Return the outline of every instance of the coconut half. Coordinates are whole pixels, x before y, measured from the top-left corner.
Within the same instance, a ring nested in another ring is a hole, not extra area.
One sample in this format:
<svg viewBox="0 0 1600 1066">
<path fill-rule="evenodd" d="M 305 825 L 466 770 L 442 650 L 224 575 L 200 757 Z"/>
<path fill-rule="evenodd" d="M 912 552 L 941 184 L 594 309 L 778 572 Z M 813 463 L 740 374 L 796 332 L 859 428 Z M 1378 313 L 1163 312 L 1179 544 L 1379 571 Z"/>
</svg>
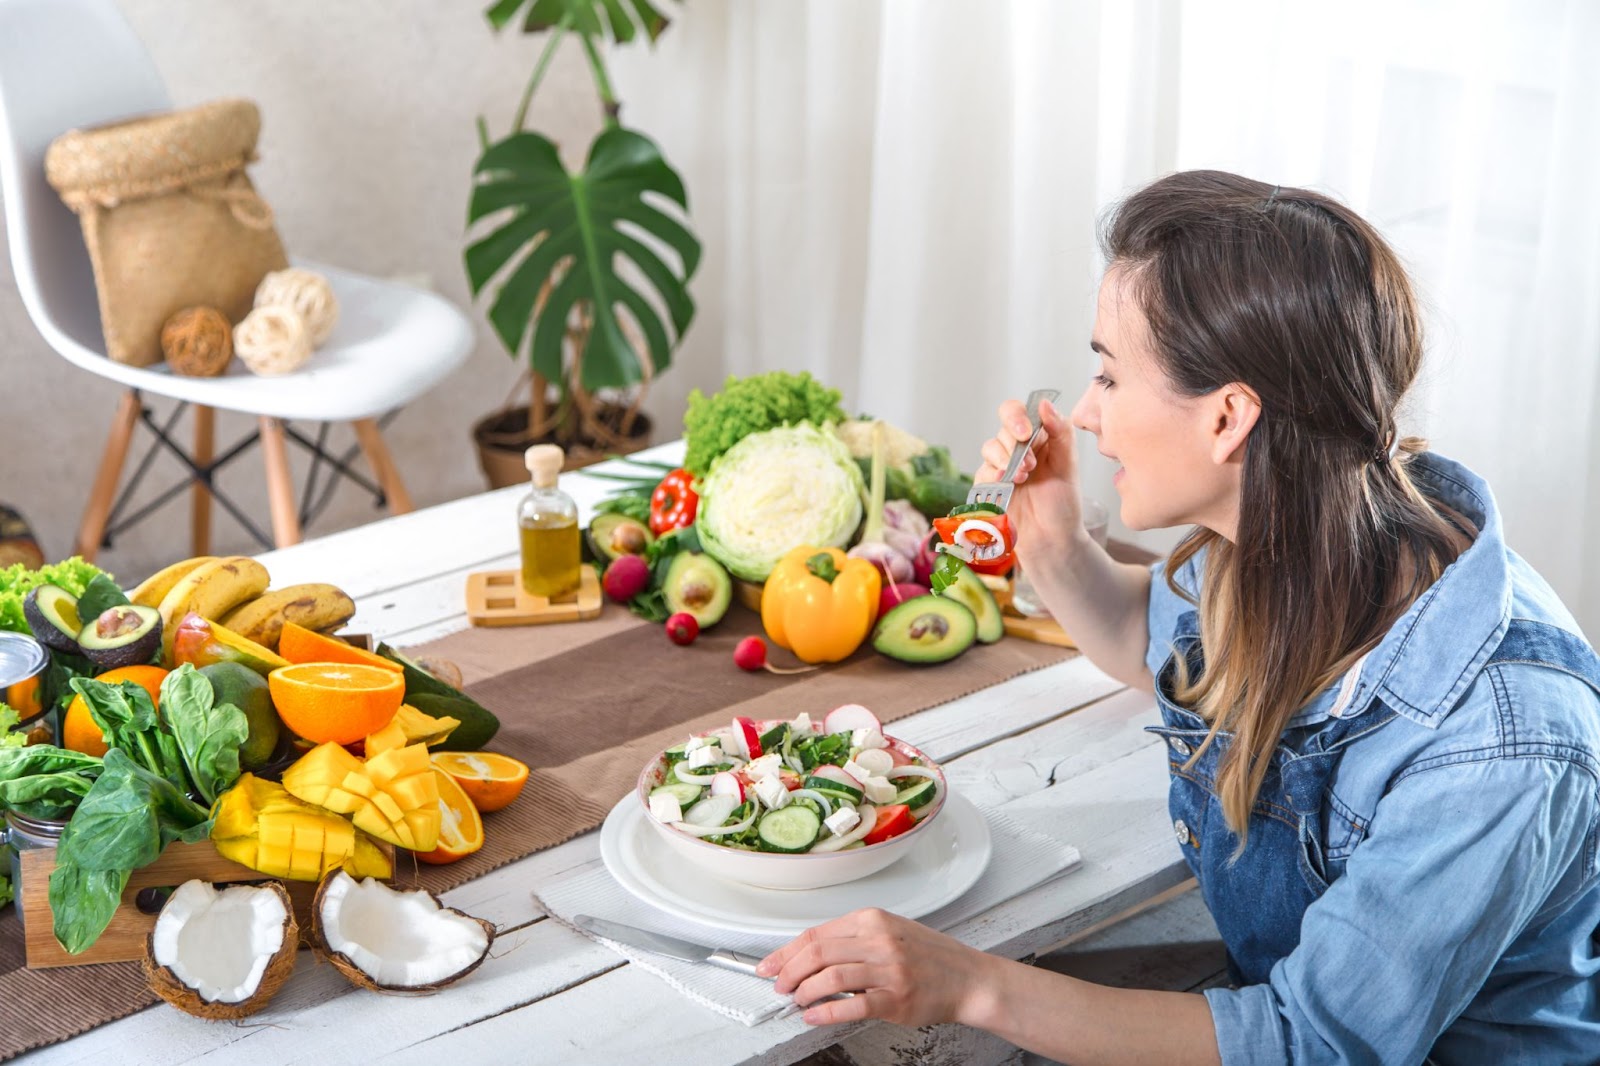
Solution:
<svg viewBox="0 0 1600 1066">
<path fill-rule="evenodd" d="M 293 969 L 299 933 L 287 891 L 277 882 L 219 888 L 207 882 L 192 879 L 179 887 L 166 902 L 147 941 L 144 968 L 151 989 L 180 1010 L 207 1019 L 238 1019 L 260 1011 L 288 978 Z"/>
<path fill-rule="evenodd" d="M 437 897 L 423 890 L 397 890 L 371 877 L 358 881 L 340 869 L 322 880 L 313 905 L 313 939 L 316 946 L 353 984 L 373 990 L 422 993 L 433 992 L 466 976 L 486 958 L 496 932 L 492 923 L 443 906 Z"/>
</svg>

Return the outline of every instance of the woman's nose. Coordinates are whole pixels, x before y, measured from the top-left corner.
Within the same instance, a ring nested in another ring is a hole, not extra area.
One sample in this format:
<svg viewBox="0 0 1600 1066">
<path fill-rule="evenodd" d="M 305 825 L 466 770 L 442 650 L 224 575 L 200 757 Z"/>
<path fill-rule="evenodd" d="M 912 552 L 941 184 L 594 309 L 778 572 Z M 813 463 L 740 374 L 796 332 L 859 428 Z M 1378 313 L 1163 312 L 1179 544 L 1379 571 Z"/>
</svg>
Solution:
<svg viewBox="0 0 1600 1066">
<path fill-rule="evenodd" d="M 1100 428 L 1100 415 L 1097 390 L 1092 383 L 1079 399 L 1071 412 L 1071 423 L 1076 428 L 1098 435 Z"/>
</svg>

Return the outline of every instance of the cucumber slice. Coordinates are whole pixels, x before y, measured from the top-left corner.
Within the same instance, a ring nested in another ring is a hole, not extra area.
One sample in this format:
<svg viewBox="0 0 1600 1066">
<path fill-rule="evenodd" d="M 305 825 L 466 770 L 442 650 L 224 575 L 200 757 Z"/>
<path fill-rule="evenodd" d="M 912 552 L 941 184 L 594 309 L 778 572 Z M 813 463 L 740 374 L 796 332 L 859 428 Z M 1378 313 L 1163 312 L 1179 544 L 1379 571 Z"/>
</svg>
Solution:
<svg viewBox="0 0 1600 1066">
<path fill-rule="evenodd" d="M 922 779 L 900 790 L 893 803 L 904 805 L 913 810 L 924 806 L 933 800 L 937 793 L 937 785 L 932 779 Z"/>
<path fill-rule="evenodd" d="M 842 799 L 854 804 L 861 804 L 864 793 L 859 789 L 845 784 L 831 777 L 809 776 L 802 781 L 802 787 L 817 791 L 832 799 Z"/>
<path fill-rule="evenodd" d="M 765 813 L 757 823 L 757 834 L 764 849 L 778 852 L 792 853 L 806 851 L 814 844 L 820 834 L 822 821 L 815 811 L 804 805 L 792 805 Z"/>
<path fill-rule="evenodd" d="M 763 753 L 778 751 L 787 741 L 790 731 L 790 723 L 781 721 L 779 724 L 760 736 L 759 743 Z"/>
<path fill-rule="evenodd" d="M 671 782 L 657 787 L 651 791 L 650 795 L 667 794 L 674 796 L 679 802 L 681 810 L 686 810 L 699 799 L 705 790 L 702 786 L 683 782 Z"/>
<path fill-rule="evenodd" d="M 675 759 L 686 757 L 686 744 L 679 744 L 664 750 L 664 754 Z"/>
</svg>

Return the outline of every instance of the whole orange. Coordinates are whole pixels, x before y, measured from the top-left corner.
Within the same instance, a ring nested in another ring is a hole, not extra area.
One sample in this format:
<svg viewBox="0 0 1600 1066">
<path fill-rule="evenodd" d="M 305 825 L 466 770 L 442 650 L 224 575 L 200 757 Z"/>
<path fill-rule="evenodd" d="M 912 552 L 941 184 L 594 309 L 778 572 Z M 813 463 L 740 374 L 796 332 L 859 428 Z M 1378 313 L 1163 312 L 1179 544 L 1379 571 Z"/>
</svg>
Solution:
<svg viewBox="0 0 1600 1066">
<path fill-rule="evenodd" d="M 268 674 L 269 693 L 282 722 L 299 737 L 317 743 L 349 744 L 379 731 L 391 721 L 404 699 L 405 687 L 402 673 L 367 665 L 319 662 L 284 666 Z"/>
<path fill-rule="evenodd" d="M 62 746 L 67 749 L 98 756 L 104 756 L 108 749 L 99 726 L 95 722 L 83 697 L 78 694 L 69 704 L 62 726 Z M 111 670 L 96 676 L 95 680 L 114 684 L 124 681 L 131 681 L 145 689 L 159 709 L 159 691 L 168 670 L 152 665 L 135 665 Z"/>
</svg>

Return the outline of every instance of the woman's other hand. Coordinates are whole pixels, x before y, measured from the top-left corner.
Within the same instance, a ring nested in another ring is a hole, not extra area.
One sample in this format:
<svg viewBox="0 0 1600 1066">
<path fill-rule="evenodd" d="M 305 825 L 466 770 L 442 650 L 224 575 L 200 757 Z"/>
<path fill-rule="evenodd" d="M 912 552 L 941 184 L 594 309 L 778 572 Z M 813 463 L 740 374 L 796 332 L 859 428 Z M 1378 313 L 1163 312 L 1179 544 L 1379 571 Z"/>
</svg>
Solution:
<svg viewBox="0 0 1600 1066">
<path fill-rule="evenodd" d="M 918 923 L 877 909 L 857 911 L 810 929 L 762 960 L 757 972 L 774 979 L 779 994 L 792 994 L 796 1004 L 807 1008 L 803 1017 L 808 1024 L 835 1024 L 873 1018 L 913 1027 L 971 1019 L 973 1005 L 984 992 L 983 972 L 991 957 Z M 843 991 L 854 993 L 850 998 L 818 1002 Z"/>
</svg>

